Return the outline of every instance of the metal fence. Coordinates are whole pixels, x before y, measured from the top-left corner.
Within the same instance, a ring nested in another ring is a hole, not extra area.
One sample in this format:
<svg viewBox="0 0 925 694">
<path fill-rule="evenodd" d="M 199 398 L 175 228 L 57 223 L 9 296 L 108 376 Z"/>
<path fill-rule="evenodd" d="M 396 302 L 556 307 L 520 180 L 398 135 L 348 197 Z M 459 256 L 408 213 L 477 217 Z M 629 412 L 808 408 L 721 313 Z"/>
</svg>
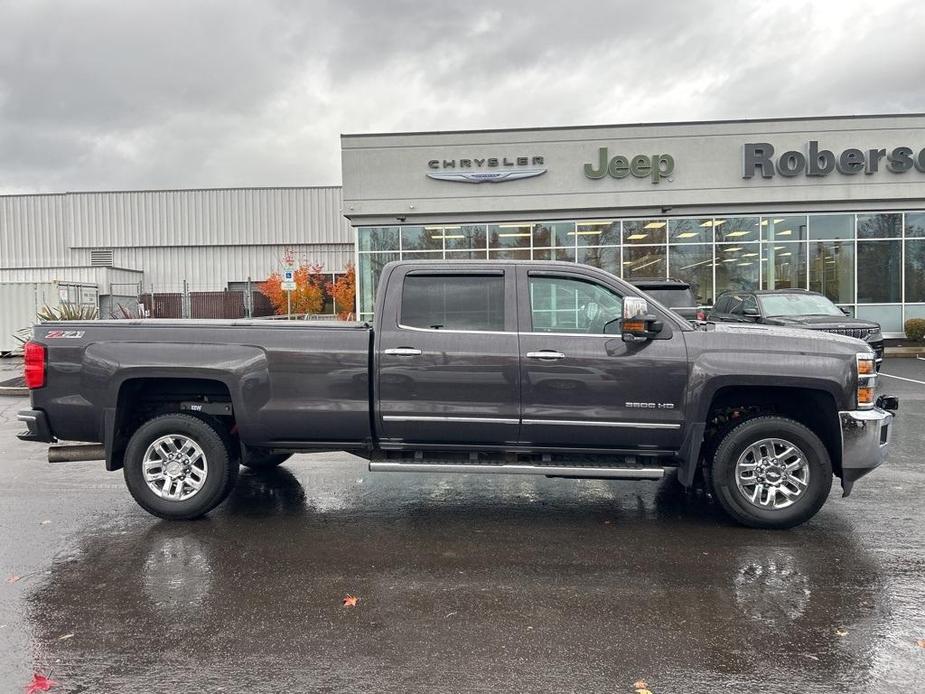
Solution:
<svg viewBox="0 0 925 694">
<path fill-rule="evenodd" d="M 185 280 L 180 286 L 163 286 L 143 284 L 111 284 L 111 294 L 101 300 L 101 317 L 108 318 L 147 317 L 154 318 L 230 319 L 267 317 L 275 314 L 271 301 L 259 291 L 259 283 L 248 280 L 244 282 L 231 282 L 225 290 L 200 289 Z M 336 308 L 332 297 L 326 296 L 323 311 L 312 317 L 322 319 L 336 317 Z"/>
</svg>

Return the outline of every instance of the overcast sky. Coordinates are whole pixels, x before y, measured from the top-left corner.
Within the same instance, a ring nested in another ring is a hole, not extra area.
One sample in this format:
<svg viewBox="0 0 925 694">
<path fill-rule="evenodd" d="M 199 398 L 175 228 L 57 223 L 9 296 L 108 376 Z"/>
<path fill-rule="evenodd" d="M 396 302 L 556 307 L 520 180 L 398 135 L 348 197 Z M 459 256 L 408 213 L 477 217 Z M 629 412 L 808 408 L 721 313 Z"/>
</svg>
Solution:
<svg viewBox="0 0 925 694">
<path fill-rule="evenodd" d="M 662 0 L 658 2 L 579 1 L 377 0 L 234 2 L 227 0 L 89 1 L 0 0 L 0 192 L 340 184 L 339 133 L 516 127 L 704 119 L 925 111 L 925 3 L 876 0 L 824 2 Z"/>
</svg>

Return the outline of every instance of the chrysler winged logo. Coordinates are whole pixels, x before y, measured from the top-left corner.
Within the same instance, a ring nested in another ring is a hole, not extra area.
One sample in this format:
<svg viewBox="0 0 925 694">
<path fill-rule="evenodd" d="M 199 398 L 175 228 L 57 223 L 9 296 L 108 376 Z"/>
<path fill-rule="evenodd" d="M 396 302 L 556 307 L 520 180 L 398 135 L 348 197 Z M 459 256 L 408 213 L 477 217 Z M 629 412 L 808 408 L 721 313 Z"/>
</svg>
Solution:
<svg viewBox="0 0 925 694">
<path fill-rule="evenodd" d="M 426 174 L 430 179 L 478 184 L 482 183 L 497 183 L 540 176 L 546 172 L 546 168 L 530 168 L 528 169 L 519 169 L 498 171 L 466 172 L 450 172 L 446 171 L 436 172 L 430 172 Z"/>
</svg>

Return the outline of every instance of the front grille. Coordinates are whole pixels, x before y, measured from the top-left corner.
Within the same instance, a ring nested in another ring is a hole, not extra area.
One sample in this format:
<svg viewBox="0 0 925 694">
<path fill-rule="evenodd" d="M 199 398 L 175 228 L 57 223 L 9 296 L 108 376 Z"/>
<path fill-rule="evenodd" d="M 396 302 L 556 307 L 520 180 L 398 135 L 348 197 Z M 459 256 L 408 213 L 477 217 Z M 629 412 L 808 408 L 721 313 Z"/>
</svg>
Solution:
<svg viewBox="0 0 925 694">
<path fill-rule="evenodd" d="M 848 336 L 855 338 L 863 339 L 869 335 L 879 332 L 877 328 L 834 328 L 830 329 L 825 329 L 822 331 L 829 333 Z"/>
</svg>

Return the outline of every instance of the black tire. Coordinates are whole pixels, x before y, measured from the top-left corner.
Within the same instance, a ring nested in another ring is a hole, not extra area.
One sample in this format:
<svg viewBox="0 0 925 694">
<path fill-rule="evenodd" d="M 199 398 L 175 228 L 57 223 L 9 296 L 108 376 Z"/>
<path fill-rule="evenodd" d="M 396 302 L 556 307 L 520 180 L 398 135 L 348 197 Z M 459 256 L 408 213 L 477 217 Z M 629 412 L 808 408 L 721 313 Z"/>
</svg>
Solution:
<svg viewBox="0 0 925 694">
<path fill-rule="evenodd" d="M 262 453 L 255 453 L 251 452 L 243 455 L 240 462 L 244 466 L 254 470 L 273 468 L 278 466 L 289 459 L 293 453 L 282 453 L 278 454 Z"/>
<path fill-rule="evenodd" d="M 816 514 L 826 501 L 830 492 L 833 478 L 830 458 L 822 441 L 807 427 L 791 419 L 775 416 L 760 416 L 745 421 L 727 432 L 717 447 L 709 475 L 714 496 L 727 514 L 740 523 L 754 528 L 777 529 L 791 528 L 806 521 Z M 768 508 L 751 501 L 736 483 L 736 467 L 740 457 L 755 443 L 770 438 L 782 439 L 795 445 L 802 451 L 808 472 L 808 482 L 795 500 L 786 508 Z"/>
<path fill-rule="evenodd" d="M 150 513 L 161 518 L 172 520 L 189 520 L 201 517 L 221 503 L 231 491 L 237 479 L 238 467 L 236 458 L 230 454 L 230 440 L 221 429 L 198 417 L 185 414 L 166 414 L 151 419 L 139 427 L 129 440 L 125 453 L 123 472 L 127 487 L 137 503 Z M 163 498 L 150 487 L 144 476 L 144 460 L 149 447 L 160 438 L 172 435 L 182 436 L 194 442 L 201 450 L 206 462 L 206 469 L 201 488 L 186 498 L 174 500 Z"/>
</svg>

